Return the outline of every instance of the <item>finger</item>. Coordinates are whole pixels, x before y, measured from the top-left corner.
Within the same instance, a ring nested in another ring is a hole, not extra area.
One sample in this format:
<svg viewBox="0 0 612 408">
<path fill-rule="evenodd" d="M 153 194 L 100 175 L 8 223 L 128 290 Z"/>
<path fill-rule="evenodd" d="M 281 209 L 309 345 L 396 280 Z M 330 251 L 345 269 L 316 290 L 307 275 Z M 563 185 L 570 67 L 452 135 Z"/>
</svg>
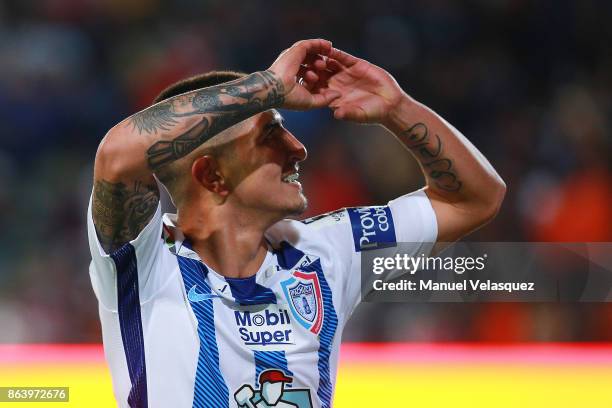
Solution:
<svg viewBox="0 0 612 408">
<path fill-rule="evenodd" d="M 311 89 L 312 92 L 322 92 L 322 90 L 327 89 L 329 86 L 329 82 L 328 84 L 329 79 L 333 76 L 333 74 L 326 70 L 322 71 L 319 71 L 315 74 L 317 74 L 319 78 L 317 82 L 313 84 L 313 86 Z"/>
<path fill-rule="evenodd" d="M 332 48 L 328 55 L 329 57 L 334 59 L 349 69 L 353 65 L 360 61 L 359 59 L 344 51 L 340 50 L 336 48 Z"/>
<path fill-rule="evenodd" d="M 320 56 L 317 56 L 318 58 L 314 60 L 312 65 L 316 70 L 320 70 L 321 71 L 326 69 L 328 67 L 324 58 Z"/>
<path fill-rule="evenodd" d="M 319 76 L 318 87 L 327 87 L 328 80 L 332 77 L 346 68 L 336 60 L 330 58 L 324 57 L 323 60 L 325 63 L 325 68 L 323 68 L 323 63 L 317 63 L 313 64 L 315 73 Z"/>
<path fill-rule="evenodd" d="M 327 69 L 326 57 L 316 54 L 308 54 L 301 65 L 300 69 L 298 72 L 298 76 L 303 76 L 309 69 L 317 73 L 321 72 Z"/>
<path fill-rule="evenodd" d="M 270 70 L 280 75 L 285 81 L 295 77 L 300 69 L 300 64 L 304 64 L 306 60 L 314 62 L 318 55 L 328 55 L 332 48 L 331 42 L 321 39 L 313 39 L 299 41 L 289 48 L 283 51 L 270 67 Z"/>
<path fill-rule="evenodd" d="M 298 84 L 310 92 L 308 93 L 313 93 L 314 91 L 315 84 L 311 82 L 310 83 L 308 82 L 303 78 L 301 78 L 298 83 L 300 83 Z"/>
<path fill-rule="evenodd" d="M 306 73 L 310 68 L 307 64 L 301 64 L 296 75 L 299 81 L 299 79 L 304 78 L 304 77 Z"/>
<path fill-rule="evenodd" d="M 318 54 L 312 53 L 308 53 L 304 59 L 302 63 L 310 67 L 314 67 L 317 60 L 323 60 L 324 57 Z"/>
<path fill-rule="evenodd" d="M 334 74 L 326 69 L 320 70 L 313 67 L 311 69 L 306 67 L 302 67 L 299 71 L 297 76 L 298 82 L 312 92 L 318 92 L 322 89 L 328 87 L 328 82 L 329 78 Z M 323 65 L 317 64 L 321 67 Z"/>
<path fill-rule="evenodd" d="M 310 70 L 305 70 L 302 75 L 297 77 L 297 83 L 312 93 L 316 85 L 320 79 L 317 74 Z"/>
<path fill-rule="evenodd" d="M 298 70 L 296 76 L 299 80 L 299 78 L 303 78 L 308 81 L 310 82 L 314 82 L 318 81 L 316 80 L 311 79 L 311 77 L 306 78 L 306 73 L 309 72 L 313 73 L 319 76 L 321 72 L 325 72 L 321 70 L 314 67 L 314 65 L 302 64 Z"/>
<path fill-rule="evenodd" d="M 310 40 L 303 40 L 297 42 L 285 52 L 285 59 L 291 63 L 305 63 L 308 58 L 315 58 L 319 55 L 328 55 L 332 48 L 331 42 L 321 39 L 314 39 Z"/>
<path fill-rule="evenodd" d="M 359 121 L 356 116 L 354 112 L 344 107 L 336 109 L 333 111 L 334 117 L 335 119 L 342 120 L 348 120 Z"/>
<path fill-rule="evenodd" d="M 304 51 L 304 55 L 309 54 L 315 54 L 328 55 L 332 49 L 332 44 L 330 41 L 322 39 L 310 39 L 306 40 L 302 40 L 295 43 L 291 48 L 295 47 Z"/>
<path fill-rule="evenodd" d="M 358 122 L 363 122 L 361 123 L 367 122 L 367 115 L 361 107 L 357 106 L 343 106 L 333 110 L 334 118 L 341 120 L 348 120 Z"/>
<path fill-rule="evenodd" d="M 300 43 L 297 47 L 305 52 L 303 62 L 310 66 L 315 67 L 321 69 L 325 69 L 325 59 L 327 55 L 332 49 L 331 44 L 329 41 L 322 40 L 312 41 L 312 43 L 309 39 L 307 43 Z"/>
<path fill-rule="evenodd" d="M 335 73 L 339 72 L 345 69 L 346 67 L 339 62 L 338 60 L 330 58 L 328 58 L 326 62 L 326 70 L 331 71 L 329 72 Z"/>
<path fill-rule="evenodd" d="M 313 71 L 311 70 L 309 70 L 305 72 L 304 78 L 306 82 L 310 84 L 314 84 L 318 82 L 319 80 L 319 75 Z"/>
</svg>

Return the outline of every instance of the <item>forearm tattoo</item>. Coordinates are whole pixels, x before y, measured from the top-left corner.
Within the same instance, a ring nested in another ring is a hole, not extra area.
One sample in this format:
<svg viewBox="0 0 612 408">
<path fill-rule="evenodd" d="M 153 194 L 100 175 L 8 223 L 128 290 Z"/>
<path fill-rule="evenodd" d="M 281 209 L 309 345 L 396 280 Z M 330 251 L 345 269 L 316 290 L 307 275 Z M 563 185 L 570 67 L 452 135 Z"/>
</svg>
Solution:
<svg viewBox="0 0 612 408">
<path fill-rule="evenodd" d="M 452 160 L 442 156 L 442 142 L 439 136 L 435 133 L 432 138 L 426 125 L 422 123 L 417 123 L 400 134 L 400 139 L 416 156 L 425 169 L 428 175 L 434 182 L 437 187 L 448 192 L 456 192 L 461 189 L 462 183 L 458 178 L 454 169 Z"/>
<path fill-rule="evenodd" d="M 202 89 L 169 99 L 132 116 L 130 121 L 139 134 L 160 134 L 159 140 L 155 141 L 147 151 L 147 159 L 149 167 L 154 172 L 162 167 L 187 155 L 215 135 L 241 121 L 255 114 L 271 108 L 281 106 L 284 101 L 284 85 L 270 72 L 264 70 L 229 83 Z M 201 119 L 185 132 L 169 140 L 164 138 L 179 122 L 180 118 L 196 116 L 201 114 Z"/>
<path fill-rule="evenodd" d="M 157 209 L 159 198 L 159 191 L 156 184 L 146 184 L 139 181 L 134 182 L 132 186 L 127 186 L 123 183 L 114 183 L 104 180 L 95 180 L 92 204 L 92 214 L 98 237 L 105 251 L 109 253 L 119 248 L 125 243 L 134 239 L 147 224 Z"/>
<path fill-rule="evenodd" d="M 169 131 L 173 125 L 178 123 L 175 119 L 175 115 L 172 111 L 172 104 L 168 102 L 163 102 L 152 106 L 130 117 L 130 120 L 135 129 L 137 129 L 139 134 L 146 133 L 157 133 L 158 130 L 162 130 Z"/>
</svg>

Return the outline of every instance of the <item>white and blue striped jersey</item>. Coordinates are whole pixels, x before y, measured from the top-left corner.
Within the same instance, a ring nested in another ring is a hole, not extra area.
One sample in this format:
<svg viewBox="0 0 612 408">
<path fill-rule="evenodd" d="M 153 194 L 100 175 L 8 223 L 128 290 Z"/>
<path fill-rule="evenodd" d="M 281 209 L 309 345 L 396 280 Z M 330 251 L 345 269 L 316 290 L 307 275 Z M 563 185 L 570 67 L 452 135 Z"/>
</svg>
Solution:
<svg viewBox="0 0 612 408">
<path fill-rule="evenodd" d="M 88 235 L 92 258 L 90 276 L 99 305 L 105 354 L 112 376 L 114 393 L 120 407 L 257 407 L 330 407 L 332 402 L 341 333 L 354 309 L 361 300 L 360 251 L 401 242 L 413 243 L 412 254 L 428 254 L 437 235 L 437 222 L 430 202 L 423 190 L 390 201 L 386 206 L 348 208 L 303 221 L 283 220 L 272 226 L 265 234 L 270 250 L 255 276 L 242 279 L 224 277 L 203 263 L 176 226 L 174 215 L 162 215 L 160 208 L 138 237 L 113 253 L 107 255 L 98 241 L 93 222 L 90 203 L 88 211 Z"/>
</svg>

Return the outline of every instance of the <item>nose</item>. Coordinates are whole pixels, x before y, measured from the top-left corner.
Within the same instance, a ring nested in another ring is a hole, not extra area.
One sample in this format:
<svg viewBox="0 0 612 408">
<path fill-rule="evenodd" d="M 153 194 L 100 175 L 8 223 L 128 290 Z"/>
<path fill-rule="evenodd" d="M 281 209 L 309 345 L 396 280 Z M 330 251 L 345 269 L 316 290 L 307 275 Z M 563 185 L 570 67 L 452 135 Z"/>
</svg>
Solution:
<svg viewBox="0 0 612 408">
<path fill-rule="evenodd" d="M 285 146 L 290 155 L 290 161 L 300 162 L 306 159 L 307 155 L 307 151 L 305 146 L 289 131 L 285 131 L 283 139 Z"/>
</svg>

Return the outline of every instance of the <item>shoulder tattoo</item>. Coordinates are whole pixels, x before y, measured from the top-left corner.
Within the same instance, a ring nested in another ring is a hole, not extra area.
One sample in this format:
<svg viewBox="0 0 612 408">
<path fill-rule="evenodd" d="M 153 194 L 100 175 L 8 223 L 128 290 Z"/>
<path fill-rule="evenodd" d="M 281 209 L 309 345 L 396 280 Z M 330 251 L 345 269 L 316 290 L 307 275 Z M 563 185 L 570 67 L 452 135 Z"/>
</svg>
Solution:
<svg viewBox="0 0 612 408">
<path fill-rule="evenodd" d="M 100 179 L 95 181 L 92 205 L 92 214 L 99 240 L 106 252 L 111 252 L 137 237 L 141 230 L 147 225 L 157 208 L 159 200 L 159 191 L 156 184 L 147 184 L 137 180 L 130 187 L 121 182 L 115 183 Z"/>
</svg>

